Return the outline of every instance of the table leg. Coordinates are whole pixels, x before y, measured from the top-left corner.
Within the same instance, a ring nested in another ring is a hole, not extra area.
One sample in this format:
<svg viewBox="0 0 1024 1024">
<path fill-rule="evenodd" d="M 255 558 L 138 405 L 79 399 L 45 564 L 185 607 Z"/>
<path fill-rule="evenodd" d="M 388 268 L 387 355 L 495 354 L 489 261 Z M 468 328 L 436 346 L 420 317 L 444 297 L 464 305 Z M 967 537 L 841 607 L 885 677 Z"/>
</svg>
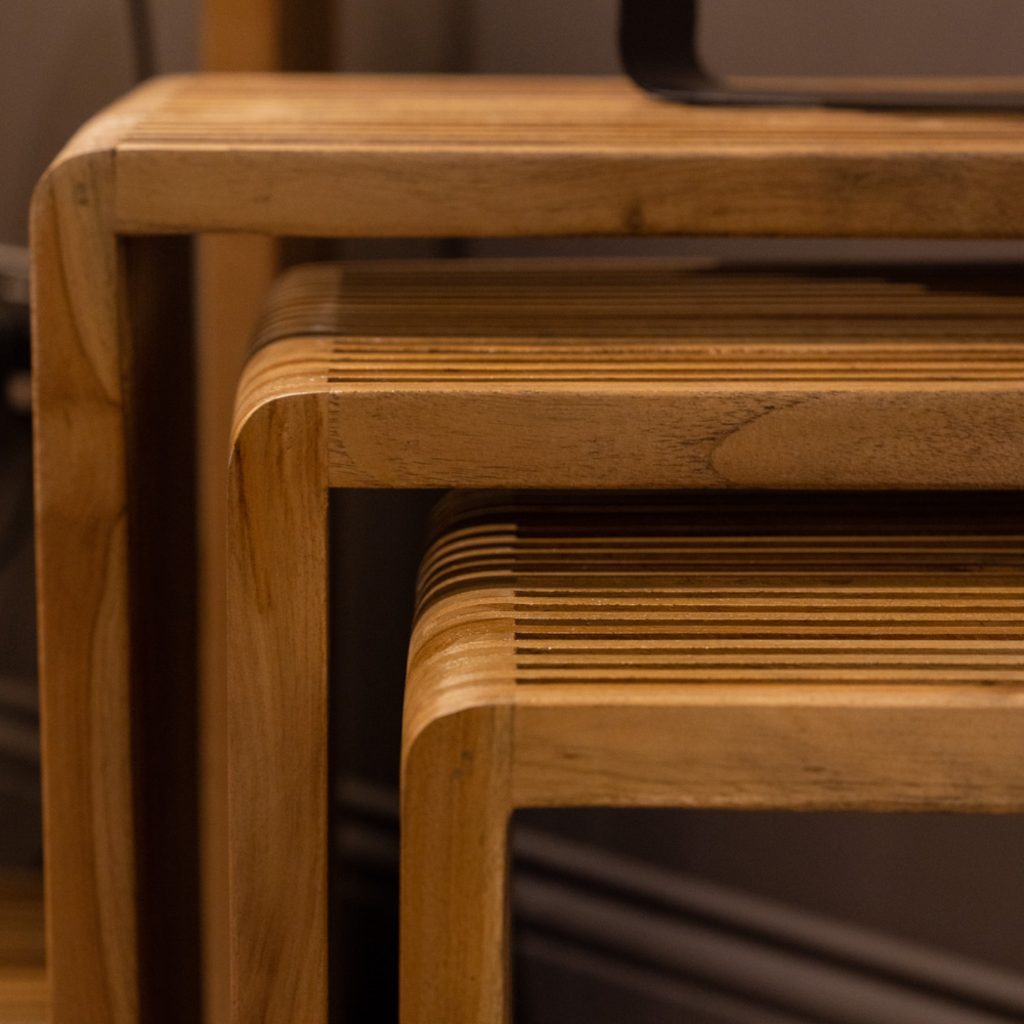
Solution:
<svg viewBox="0 0 1024 1024">
<path fill-rule="evenodd" d="M 258 405 L 238 424 L 229 475 L 228 542 L 229 831 L 232 1024 L 326 1024 L 328 1003 L 328 878 L 327 553 L 328 521 L 326 395 L 304 395 Z"/>
<path fill-rule="evenodd" d="M 35 447 L 49 970 L 54 1024 L 131 1024 L 199 1019 L 195 751 L 195 535 L 193 394 L 188 242 L 179 238 L 120 240 L 110 228 L 111 164 L 109 154 L 99 153 L 60 164 L 41 183 L 33 206 Z"/>
</svg>

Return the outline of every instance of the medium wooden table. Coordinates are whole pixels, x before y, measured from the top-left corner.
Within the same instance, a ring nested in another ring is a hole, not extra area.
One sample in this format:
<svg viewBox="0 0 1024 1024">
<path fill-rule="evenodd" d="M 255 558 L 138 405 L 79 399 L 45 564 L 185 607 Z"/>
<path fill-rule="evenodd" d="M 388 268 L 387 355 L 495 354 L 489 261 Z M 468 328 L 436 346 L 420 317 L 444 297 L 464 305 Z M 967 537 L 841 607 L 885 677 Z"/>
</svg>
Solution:
<svg viewBox="0 0 1024 1024">
<path fill-rule="evenodd" d="M 252 232 L 272 235 L 402 237 L 702 234 L 938 238 L 1024 238 L 1024 115 L 694 108 L 662 104 L 617 79 L 425 78 L 213 75 L 164 79 L 145 85 L 86 125 L 59 156 L 37 189 L 32 212 L 37 503 L 50 973 L 55 1021 L 109 1024 L 187 1020 L 198 958 L 195 780 L 190 773 L 196 750 L 196 592 L 194 387 L 188 236 L 203 232 Z"/>
<path fill-rule="evenodd" d="M 228 486 L 229 915 L 234 1024 L 326 1024 L 335 994 L 328 991 L 330 615 L 329 489 L 497 487 L 451 495 L 422 568 L 404 702 L 402 875 L 419 894 L 400 928 L 403 1020 L 500 1024 L 509 1005 L 504 933 L 506 831 L 512 807 L 640 804 L 805 809 L 1024 810 L 1024 548 L 1018 537 L 1024 509 L 1024 297 L 1014 295 L 1019 268 L 713 268 L 696 261 L 460 260 L 316 264 L 292 269 L 276 282 L 238 388 Z M 788 491 L 892 488 L 973 493 L 794 495 Z M 592 490 L 542 499 L 537 488 L 576 485 Z M 526 761 L 513 753 L 542 718 Z M 751 719 L 743 736 L 732 717 L 744 702 Z M 814 617 L 826 606 L 842 619 L 829 626 Z M 774 732 L 769 704 L 786 708 Z M 649 496 L 659 486 L 686 497 Z"/>
</svg>

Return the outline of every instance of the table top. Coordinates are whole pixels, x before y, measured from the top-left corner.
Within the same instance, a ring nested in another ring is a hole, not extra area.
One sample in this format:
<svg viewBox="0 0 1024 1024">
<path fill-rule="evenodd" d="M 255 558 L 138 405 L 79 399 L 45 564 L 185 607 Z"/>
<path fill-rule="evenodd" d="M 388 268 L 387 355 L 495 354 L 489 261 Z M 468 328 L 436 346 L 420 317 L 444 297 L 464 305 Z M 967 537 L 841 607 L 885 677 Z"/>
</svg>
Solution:
<svg viewBox="0 0 1024 1024">
<path fill-rule="evenodd" d="M 101 151 L 114 153 L 116 169 L 115 217 L 118 231 L 129 234 L 231 230 L 307 235 L 363 236 L 640 235 L 683 234 L 902 237 L 1024 237 L 1024 114 L 1016 112 L 867 111 L 850 109 L 701 107 L 665 103 L 616 78 L 233 74 L 171 77 L 146 84 L 91 122 L 70 144 L 63 159 Z"/>
<path fill-rule="evenodd" d="M 328 478 L 330 486 L 665 488 L 1021 488 L 1024 301 L 1019 296 L 1020 268 L 733 268 L 672 261 L 452 260 L 308 265 L 291 269 L 274 288 L 237 395 L 236 438 L 260 407 L 325 396 Z"/>
</svg>

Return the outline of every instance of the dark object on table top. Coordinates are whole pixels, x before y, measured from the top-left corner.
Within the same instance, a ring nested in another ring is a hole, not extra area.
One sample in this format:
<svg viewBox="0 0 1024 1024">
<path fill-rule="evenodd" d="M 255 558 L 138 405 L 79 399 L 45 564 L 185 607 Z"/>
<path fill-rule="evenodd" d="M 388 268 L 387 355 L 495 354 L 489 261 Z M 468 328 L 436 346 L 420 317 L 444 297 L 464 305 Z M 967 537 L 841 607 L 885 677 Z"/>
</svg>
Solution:
<svg viewBox="0 0 1024 1024">
<path fill-rule="evenodd" d="M 915 109 L 1024 110 L 1024 80 L 992 77 L 952 78 L 897 78 L 719 77 L 704 68 L 698 50 L 698 0 L 620 0 L 620 50 L 625 70 L 639 86 L 664 98 L 681 102 L 721 105 L 828 106 L 872 108 Z"/>
</svg>

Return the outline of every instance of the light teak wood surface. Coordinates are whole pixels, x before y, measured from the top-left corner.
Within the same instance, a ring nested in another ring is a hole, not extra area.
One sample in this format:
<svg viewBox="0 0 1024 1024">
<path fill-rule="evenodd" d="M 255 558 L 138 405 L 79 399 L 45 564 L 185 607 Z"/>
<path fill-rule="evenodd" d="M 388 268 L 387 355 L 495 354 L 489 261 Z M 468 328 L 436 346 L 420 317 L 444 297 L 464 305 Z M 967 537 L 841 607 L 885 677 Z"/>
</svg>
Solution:
<svg viewBox="0 0 1024 1024">
<path fill-rule="evenodd" d="M 229 681 L 230 898 L 232 1021 L 320 1021 L 327 1007 L 327 497 L 325 443 L 326 409 L 319 395 L 308 403 L 267 403 L 249 418 L 244 435 L 236 442 L 230 467 L 228 594 Z M 270 878 L 283 880 L 284 885 L 266 885 Z"/>
<path fill-rule="evenodd" d="M 131 101 L 78 135 L 37 188 L 32 209 L 34 442 L 49 980 L 53 1021 L 124 1024 L 194 1015 L 195 885 L 195 634 L 193 413 L 187 249 L 180 238 L 122 238 L 112 230 L 113 168 L 108 147 L 131 118 L 144 116 L 144 105 Z M 145 993 L 139 987 L 140 974 L 152 974 Z M 173 976 L 154 965 L 176 963 Z"/>
<path fill-rule="evenodd" d="M 1021 114 L 953 114 L 691 107 L 661 103 L 619 79 L 234 75 L 183 77 L 158 81 L 133 95 L 126 120 L 105 119 L 117 171 L 114 222 L 121 233 L 247 231 L 328 237 L 557 235 L 562 234 L 772 234 L 863 237 L 1019 237 L 1024 234 L 1024 202 L 1016 188 L 1024 155 Z"/>
<path fill-rule="evenodd" d="M 584 487 L 889 486 L 957 487 L 976 482 L 1020 486 L 1020 299 L 1013 294 L 1014 271 L 732 271 L 684 264 L 514 262 L 315 266 L 291 271 L 273 295 L 239 389 L 235 415 L 230 514 L 232 940 L 235 1024 L 289 1019 L 301 973 L 313 972 L 302 1007 L 310 1020 L 327 1019 L 320 977 L 327 941 L 323 906 L 305 896 L 325 890 L 325 612 L 326 490 L 332 487 L 544 486 L 555 479 Z M 954 800 L 921 784 L 919 763 L 958 751 L 941 743 L 948 719 L 931 714 L 962 699 L 948 688 L 893 691 L 891 706 L 865 714 L 850 690 L 802 690 L 797 704 L 767 687 L 745 690 L 724 711 L 691 688 L 631 685 L 616 696 L 618 732 L 603 730 L 605 710 L 592 689 L 514 688 L 518 651 L 488 638 L 466 649 L 467 675 L 452 676 L 444 643 L 416 669 L 434 682 L 410 690 L 407 721 L 412 736 L 435 719 L 472 707 L 485 709 L 408 757 L 442 765 L 461 743 L 454 790 L 448 776 L 409 781 L 409 801 L 450 810 L 409 826 L 417 844 L 442 856 L 407 870 L 446 880 L 421 893 L 414 917 L 432 920 L 472 864 L 475 919 L 462 931 L 408 932 L 410 949 L 446 950 L 469 979 L 491 979 L 473 993 L 470 1019 L 492 1019 L 506 1005 L 505 988 L 486 987 L 505 971 L 493 941 L 502 925 L 505 820 L 512 802 L 686 802 L 679 789 L 705 756 L 721 761 L 721 751 L 699 745 L 668 770 L 682 717 L 701 735 L 723 715 L 740 743 L 757 743 L 763 720 L 780 744 L 791 725 L 817 730 L 816 699 L 839 734 L 831 775 L 817 776 L 791 757 L 761 779 L 739 763 L 736 805 L 767 806 L 784 790 L 789 806 L 883 806 L 888 775 L 878 758 L 898 728 L 923 728 L 921 745 L 905 764 L 921 800 Z M 1020 734 L 1013 715 L 1000 733 L 992 708 L 1006 705 L 1001 690 L 969 691 L 962 718 L 1002 745 L 992 771 L 1004 782 L 1017 765 L 1010 753 Z M 938 579 L 937 541 L 920 552 L 922 578 L 863 612 L 897 614 L 915 587 L 964 585 L 962 571 Z M 845 549 L 815 548 L 797 532 L 790 548 L 752 540 L 783 560 L 807 557 L 823 580 L 827 564 L 846 575 Z M 776 413 L 786 414 L 765 445 L 741 447 L 723 472 L 721 450 Z M 889 501 L 873 528 L 896 532 L 893 551 L 910 544 L 897 529 L 918 506 Z M 825 581 L 792 606 L 790 617 L 802 643 L 812 630 L 799 624 L 837 583 Z M 503 766 L 509 725 L 502 708 L 536 703 L 516 727 L 517 765 L 511 776 Z M 1017 796 L 987 788 L 975 745 L 964 763 L 981 779 L 970 792 L 985 807 Z M 581 746 L 561 761 L 549 756 L 563 727 L 572 731 L 589 721 Z M 690 803 L 724 806 L 725 770 L 702 790 L 692 782 Z M 480 546 L 483 572 L 516 538 L 507 533 Z M 432 1006 L 417 1019 L 460 1020 L 445 991 Z M 435 559 L 441 579 L 457 569 L 459 545 Z M 727 581 L 726 542 L 702 554 L 702 573 L 719 557 Z M 828 658 L 808 662 L 809 681 L 828 680 Z M 748 678 L 773 669 L 761 652 L 745 668 Z M 510 601 L 516 577 L 501 574 L 500 601 Z M 1001 597 L 1013 632 L 1017 590 Z M 891 410 L 903 403 L 914 412 L 895 428 Z M 507 607 L 490 623 L 508 640 Z M 1017 682 L 1019 645 L 1006 647 Z M 634 786 L 613 791 L 609 780 L 621 775 Z M 935 684 L 927 659 L 913 669 Z M 880 678 L 888 683 L 901 674 L 889 664 Z M 848 558 L 867 559 L 854 540 Z M 770 516 L 766 500 L 748 514 Z M 855 442 L 835 435 L 844 421 Z M 849 656 L 864 665 L 863 644 Z M 471 804 L 479 791 L 494 802 Z M 450 628 L 463 635 L 458 611 Z M 646 743 L 650 764 L 635 754 Z"/>
<path fill-rule="evenodd" d="M 240 402 L 260 401 L 260 387 L 313 382 L 330 391 L 329 443 L 332 486 L 482 486 L 872 488 L 1014 488 L 1024 486 L 1024 299 L 1013 292 L 1021 277 L 1017 268 L 758 270 L 646 261 L 566 264 L 541 261 L 321 265 L 295 269 L 279 285 L 257 340 L 265 346 L 248 369 Z"/>
<path fill-rule="evenodd" d="M 39 587 L 51 978 L 56 1024 L 132 1024 L 149 1014 L 194 1017 L 167 943 L 196 947 L 181 891 L 187 880 L 191 824 L 153 796 L 179 797 L 190 790 L 176 774 L 192 742 L 186 722 L 194 716 L 194 475 L 190 463 L 193 377 L 187 303 L 188 255 L 176 241 L 151 236 L 251 232 L 332 237 L 701 233 L 948 237 L 1024 237 L 1024 199 L 1017 187 L 1024 158 L 1020 115 L 935 115 L 807 111 L 714 111 L 663 105 L 617 80 L 256 76 L 185 76 L 147 83 L 83 127 L 50 168 L 37 190 L 32 212 Z M 169 900 L 163 921 L 139 902 L 163 891 Z"/>
<path fill-rule="evenodd" d="M 510 1019 L 504 853 L 511 809 L 540 806 L 668 806 L 742 809 L 1020 812 L 1024 807 L 1024 543 L 1020 495 L 924 496 L 664 496 L 454 496 L 438 515 L 438 537 L 423 562 L 409 663 L 403 743 L 401 1020 L 479 1024 Z"/>
</svg>

